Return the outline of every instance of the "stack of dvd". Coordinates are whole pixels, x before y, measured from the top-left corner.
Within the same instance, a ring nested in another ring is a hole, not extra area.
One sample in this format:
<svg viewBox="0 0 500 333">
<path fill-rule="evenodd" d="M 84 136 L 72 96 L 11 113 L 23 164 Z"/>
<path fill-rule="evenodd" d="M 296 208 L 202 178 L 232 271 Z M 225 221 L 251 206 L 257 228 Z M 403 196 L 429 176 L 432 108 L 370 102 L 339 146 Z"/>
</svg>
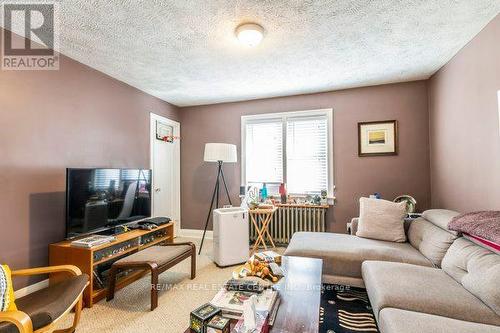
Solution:
<svg viewBox="0 0 500 333">
<path fill-rule="evenodd" d="M 71 246 L 75 247 L 90 248 L 101 245 L 109 243 L 114 241 L 117 239 L 113 236 L 93 235 L 88 237 L 76 240 L 71 242 Z"/>
</svg>

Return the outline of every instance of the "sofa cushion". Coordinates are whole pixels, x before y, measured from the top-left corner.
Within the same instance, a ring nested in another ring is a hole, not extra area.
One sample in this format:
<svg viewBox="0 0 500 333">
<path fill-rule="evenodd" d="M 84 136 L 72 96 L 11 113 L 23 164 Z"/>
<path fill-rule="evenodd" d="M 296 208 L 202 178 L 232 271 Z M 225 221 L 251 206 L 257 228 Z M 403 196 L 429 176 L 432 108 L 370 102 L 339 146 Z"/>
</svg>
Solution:
<svg viewBox="0 0 500 333">
<path fill-rule="evenodd" d="M 32 293 L 18 299 L 16 303 L 19 310 L 25 312 L 31 318 L 34 330 L 39 329 L 49 324 L 62 315 L 78 297 L 85 288 L 89 278 L 85 273 L 81 275 L 71 277 L 48 287 Z M 15 325 L 8 323 L 0 323 L 0 333 L 16 333 L 18 331 Z"/>
<path fill-rule="evenodd" d="M 466 289 L 484 302 L 500 316 L 500 255 L 479 246 L 463 238 L 458 238 L 452 245 L 444 257 L 442 264 L 443 270 Z"/>
<path fill-rule="evenodd" d="M 365 261 L 362 266 L 362 272 L 364 281 L 375 316 L 377 320 L 381 310 L 388 307 L 427 313 L 467 321 L 496 325 L 500 325 L 500 317 L 484 303 L 465 289 L 441 269 L 420 266 L 408 264 L 374 261 Z"/>
<path fill-rule="evenodd" d="M 427 266 L 433 265 L 427 259 L 408 243 L 398 243 L 368 239 L 350 235 L 333 233 L 305 232 L 297 232 L 293 236 L 288 247 L 285 252 L 285 255 L 306 257 L 323 258 L 323 274 L 361 278 L 361 263 L 365 260 L 373 260 L 403 262 Z"/>
<path fill-rule="evenodd" d="M 455 231 L 448 230 L 448 225 L 454 217 L 459 215 L 460 213 L 451 210 L 441 209 L 431 209 L 423 212 L 422 217 L 442 229 L 454 234 L 455 236 L 459 234 Z"/>
<path fill-rule="evenodd" d="M 360 213 L 357 232 L 356 235 L 361 237 L 396 242 L 406 242 L 406 237 L 403 222 L 406 215 L 406 202 L 396 203 L 385 200 L 361 197 L 360 200 Z"/>
<path fill-rule="evenodd" d="M 435 267 L 440 267 L 442 260 L 450 246 L 458 236 L 444 230 L 434 224 L 423 218 L 418 218 L 411 222 L 408 232 L 408 239 L 412 246 L 419 250 L 424 256 L 432 262 Z"/>
<path fill-rule="evenodd" d="M 359 221 L 359 217 L 354 217 L 356 218 L 352 218 L 350 223 L 348 225 L 348 233 L 355 236 L 358 228 Z M 411 222 L 415 219 L 411 218 L 408 218 L 408 217 L 404 219 L 404 227 L 405 235 L 407 235 Z"/>
<path fill-rule="evenodd" d="M 496 326 L 470 322 L 439 316 L 423 313 L 391 308 L 385 308 L 380 311 L 378 324 L 381 333 L 420 333 L 424 332 L 443 333 L 500 333 L 500 327 Z"/>
</svg>

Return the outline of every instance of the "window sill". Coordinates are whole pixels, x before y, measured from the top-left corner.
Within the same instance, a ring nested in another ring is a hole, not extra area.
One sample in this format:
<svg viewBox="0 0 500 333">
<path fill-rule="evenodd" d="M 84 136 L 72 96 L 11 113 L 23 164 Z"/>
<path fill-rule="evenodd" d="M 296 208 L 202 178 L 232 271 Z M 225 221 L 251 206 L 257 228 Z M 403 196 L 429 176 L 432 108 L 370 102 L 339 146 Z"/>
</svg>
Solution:
<svg viewBox="0 0 500 333">
<path fill-rule="evenodd" d="M 275 205 L 278 207 L 282 207 L 301 208 L 320 208 L 327 209 L 331 206 L 328 204 L 324 204 L 326 205 L 320 204 L 308 204 L 294 203 L 290 203 L 282 204 L 280 203 Z"/>
<path fill-rule="evenodd" d="M 334 206 L 336 201 L 336 197 L 327 197 L 327 204 L 325 205 L 316 205 L 316 206 L 329 206 Z M 291 198 L 304 198 L 308 195 L 291 195 Z M 289 205 L 294 205 L 311 206 L 315 206 L 311 204 L 305 204 L 307 203 L 300 204 L 291 204 Z M 244 195 L 239 195 L 239 198 L 242 199 L 246 196 Z M 281 205 L 280 203 L 279 205 Z M 284 203 L 283 205 L 285 205 Z"/>
</svg>

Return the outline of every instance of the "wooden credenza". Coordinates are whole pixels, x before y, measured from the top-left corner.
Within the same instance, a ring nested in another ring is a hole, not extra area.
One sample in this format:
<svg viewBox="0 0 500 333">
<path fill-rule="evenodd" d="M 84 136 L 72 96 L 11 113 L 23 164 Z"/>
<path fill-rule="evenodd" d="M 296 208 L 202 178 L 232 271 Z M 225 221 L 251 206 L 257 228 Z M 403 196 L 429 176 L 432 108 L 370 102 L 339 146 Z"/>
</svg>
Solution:
<svg viewBox="0 0 500 333">
<path fill-rule="evenodd" d="M 92 307 L 94 303 L 106 297 L 107 283 L 100 284 L 98 279 L 94 273 L 105 269 L 115 261 L 123 257 L 142 250 L 154 245 L 173 242 L 174 230 L 174 224 L 171 222 L 152 230 L 132 230 L 116 236 L 116 240 L 114 242 L 91 248 L 87 248 L 71 247 L 71 241 L 64 241 L 49 245 L 49 261 L 50 265 L 61 265 L 70 264 L 79 267 L 83 273 L 87 274 L 90 278 L 90 282 L 83 295 L 84 304 L 88 307 Z M 126 274 L 117 278 L 116 289 L 117 290 L 137 280 L 149 272 L 145 270 L 140 271 L 124 272 Z M 50 285 L 64 279 L 64 273 L 50 274 Z"/>
</svg>

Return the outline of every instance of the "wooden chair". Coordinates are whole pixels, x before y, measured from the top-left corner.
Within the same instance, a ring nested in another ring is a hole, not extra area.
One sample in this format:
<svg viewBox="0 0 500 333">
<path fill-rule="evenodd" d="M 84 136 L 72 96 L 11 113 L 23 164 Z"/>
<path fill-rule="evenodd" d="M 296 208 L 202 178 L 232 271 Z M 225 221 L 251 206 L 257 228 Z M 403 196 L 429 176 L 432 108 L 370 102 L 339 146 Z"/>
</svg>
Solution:
<svg viewBox="0 0 500 333">
<path fill-rule="evenodd" d="M 88 284 L 88 276 L 82 273 L 78 267 L 70 265 L 44 267 L 12 271 L 13 278 L 20 276 L 27 276 L 58 273 L 65 273 L 69 275 L 67 279 L 43 289 L 37 291 L 16 300 L 17 311 L 10 311 L 0 312 L 0 333 L 8 332 L 33 333 L 73 333 L 75 330 L 80 318 L 82 309 L 82 295 L 84 290 Z M 68 329 L 55 330 L 56 325 L 62 317 L 69 313 L 73 308 L 75 310 L 73 325 Z"/>
</svg>

